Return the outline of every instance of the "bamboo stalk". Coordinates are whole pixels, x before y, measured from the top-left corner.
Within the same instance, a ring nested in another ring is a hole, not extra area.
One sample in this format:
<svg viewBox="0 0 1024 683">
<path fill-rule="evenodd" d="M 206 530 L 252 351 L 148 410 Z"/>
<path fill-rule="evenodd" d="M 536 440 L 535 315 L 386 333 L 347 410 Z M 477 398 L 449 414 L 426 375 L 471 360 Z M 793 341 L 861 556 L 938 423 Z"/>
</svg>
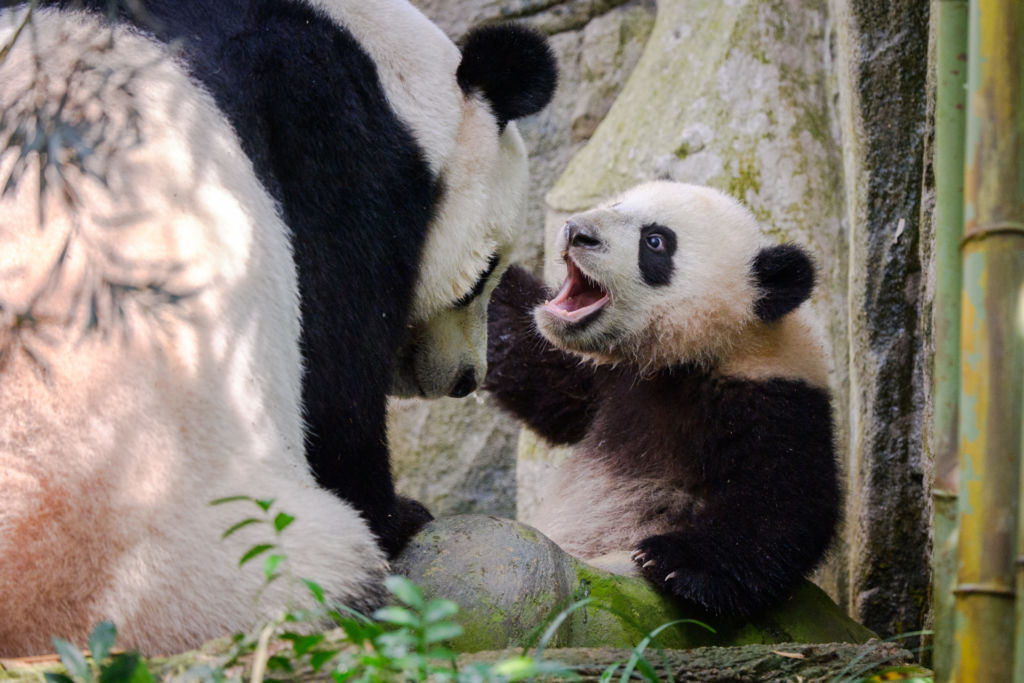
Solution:
<svg viewBox="0 0 1024 683">
<path fill-rule="evenodd" d="M 933 3 L 936 41 L 935 146 L 934 170 L 936 191 L 934 252 L 936 277 L 933 314 L 934 333 L 933 408 L 933 448 L 935 468 L 933 487 L 933 515 L 932 601 L 935 630 L 932 664 L 938 681 L 951 681 L 954 620 L 954 591 L 956 580 L 956 499 L 958 480 L 957 400 L 959 396 L 961 259 L 959 249 L 963 228 L 964 138 L 966 112 L 967 48 L 967 0 L 938 0 Z"/>
<path fill-rule="evenodd" d="M 1024 84 L 1021 79 L 1024 44 L 1024 4 L 1018 0 L 970 0 L 969 25 L 967 144 L 965 175 L 963 265 L 961 311 L 961 389 L 959 403 L 959 440 L 958 563 L 953 671 L 956 681 L 1011 681 L 1014 671 L 1015 584 L 1014 559 L 1017 543 L 1017 504 L 1020 461 L 1024 342 L 1018 322 L 1021 293 L 1024 289 L 1024 144 L 1020 116 L 1024 109 Z"/>
</svg>

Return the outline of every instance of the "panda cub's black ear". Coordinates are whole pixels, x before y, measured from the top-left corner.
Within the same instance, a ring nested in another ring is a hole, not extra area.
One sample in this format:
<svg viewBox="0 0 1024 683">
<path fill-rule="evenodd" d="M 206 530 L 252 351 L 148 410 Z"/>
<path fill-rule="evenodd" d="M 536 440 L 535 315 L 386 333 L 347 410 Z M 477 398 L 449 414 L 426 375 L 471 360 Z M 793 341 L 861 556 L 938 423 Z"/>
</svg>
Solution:
<svg viewBox="0 0 1024 683">
<path fill-rule="evenodd" d="M 775 321 L 792 311 L 809 298 L 815 284 L 816 274 L 814 264 L 805 250 L 793 244 L 784 244 L 761 249 L 754 260 L 752 270 L 757 285 L 761 291 L 761 296 L 755 303 L 755 312 L 762 321 L 769 322 Z"/>
<path fill-rule="evenodd" d="M 517 24 L 500 24 L 475 28 L 468 33 L 464 42 L 461 61 L 456 73 L 457 82 L 464 93 L 481 92 L 489 102 L 502 130 L 508 122 L 540 111 L 551 100 L 557 81 L 557 65 L 555 57 L 544 35 L 533 29 Z"/>
</svg>

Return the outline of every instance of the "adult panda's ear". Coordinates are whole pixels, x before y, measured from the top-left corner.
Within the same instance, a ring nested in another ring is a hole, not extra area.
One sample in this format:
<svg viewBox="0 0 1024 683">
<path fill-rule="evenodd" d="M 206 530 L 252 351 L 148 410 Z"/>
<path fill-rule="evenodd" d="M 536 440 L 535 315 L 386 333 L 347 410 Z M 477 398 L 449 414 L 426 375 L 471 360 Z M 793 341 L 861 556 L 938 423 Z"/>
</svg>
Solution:
<svg viewBox="0 0 1024 683">
<path fill-rule="evenodd" d="M 458 85 L 468 95 L 478 91 L 488 100 L 501 128 L 508 122 L 540 111 L 551 100 L 557 81 L 557 62 L 546 38 L 540 32 L 519 24 L 499 24 L 472 29 L 466 36 L 462 51 L 462 58 L 456 73 Z"/>
<path fill-rule="evenodd" d="M 808 299 L 815 284 L 816 274 L 814 264 L 807 252 L 793 243 L 762 248 L 754 259 L 752 269 L 755 280 L 760 292 L 760 297 L 755 303 L 755 312 L 762 321 L 767 322 L 775 321 L 792 311 Z"/>
</svg>

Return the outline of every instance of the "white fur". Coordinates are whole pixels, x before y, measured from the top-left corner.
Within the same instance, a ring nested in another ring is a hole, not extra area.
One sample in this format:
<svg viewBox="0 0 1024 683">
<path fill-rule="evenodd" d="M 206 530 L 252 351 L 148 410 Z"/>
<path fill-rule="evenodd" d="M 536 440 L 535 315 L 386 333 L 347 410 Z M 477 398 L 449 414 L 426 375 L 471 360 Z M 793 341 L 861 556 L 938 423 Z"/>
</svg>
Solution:
<svg viewBox="0 0 1024 683">
<path fill-rule="evenodd" d="M 454 150 L 442 173 L 446 193 L 438 209 L 425 245 L 411 321 L 410 346 L 417 349 L 413 377 L 398 380 L 395 389 L 397 394 L 435 396 L 446 395 L 465 370 L 472 369 L 479 380 L 486 374 L 486 308 L 490 293 L 504 272 L 499 268 L 490 275 L 486 290 L 466 308 L 455 308 L 454 303 L 466 295 L 486 268 L 492 255 L 505 253 L 512 242 L 514 231 L 522 222 L 527 185 L 526 150 L 513 122 L 498 137 L 496 121 L 484 102 L 477 95 L 466 99 L 462 107 L 464 115 Z"/>
<path fill-rule="evenodd" d="M 673 527 L 664 520 L 681 516 L 684 510 L 701 504 L 671 483 L 661 472 L 653 471 L 643 478 L 626 479 L 602 465 L 602 454 L 589 454 L 575 448 L 547 487 L 533 518 L 524 521 L 534 526 L 570 554 L 589 561 L 605 556 L 597 565 L 619 573 L 626 573 L 616 553 L 633 549 L 644 538 L 672 531 Z M 647 514 L 653 510 L 663 510 L 669 514 Z"/>
<path fill-rule="evenodd" d="M 15 191 L 0 203 L 0 388 L 0 655 L 48 651 L 52 634 L 83 642 L 95 621 L 112 618 L 120 626 L 120 644 L 154 654 L 194 646 L 205 638 L 249 627 L 305 593 L 285 581 L 275 582 L 254 602 L 263 577 L 258 561 L 239 570 L 238 559 L 248 547 L 274 538 L 266 526 L 251 526 L 222 541 L 223 531 L 257 509 L 239 503 L 211 508 L 209 500 L 238 493 L 275 500 L 274 508 L 296 516 L 281 539 L 293 574 L 318 580 L 333 598 L 352 603 L 374 596 L 387 565 L 365 523 L 351 506 L 317 487 L 303 455 L 298 290 L 286 229 L 221 112 L 163 47 L 129 30 L 105 28 L 85 14 L 35 10 L 34 40 L 50 89 L 42 97 L 53 106 L 77 56 L 116 77 L 132 70 L 141 144 L 123 146 L 109 159 L 109 187 L 73 171 L 74 210 L 52 190 L 45 194 L 45 229 L 37 227 L 37 167 L 29 167 Z M 525 152 L 513 125 L 500 137 L 485 103 L 463 97 L 453 79 L 459 52 L 436 28 L 405 3 L 324 2 L 323 7 L 355 33 L 379 64 L 389 99 L 425 148 L 431 165 L 445 175 L 449 193 L 432 228 L 416 299 L 416 325 L 431 326 L 473 283 L 522 210 Z M 91 312 L 80 291 L 104 292 L 103 279 L 145 286 L 154 271 L 167 275 L 163 287 L 188 296 L 170 307 L 139 296 L 121 314 L 101 296 L 97 311 L 109 335 L 85 334 Z M 34 75 L 29 41 L 22 39 L 0 66 L 0 107 L 6 109 Z M 75 89 L 68 108 L 94 118 L 101 110 L 113 117 L 108 135 L 129 130 L 124 106 L 92 95 L 100 86 L 95 75 Z M 423 350 L 445 360 L 435 375 L 480 362 L 486 340 L 472 333 Z M 74 238 L 60 278 L 43 287 L 61 245 L 70 234 Z M 31 307 L 38 317 L 35 329 L 13 335 L 13 321 Z M 484 308 L 461 314 L 465 330 L 484 326 Z M 0 45 L 10 40 L 16 16 L 0 13 Z M 0 178 L 6 178 L 16 158 L 12 150 L 0 157 Z M 440 379 L 424 384 L 429 393 L 448 391 Z M 114 49 L 101 49 L 112 33 Z"/>
<path fill-rule="evenodd" d="M 770 245 L 749 211 L 729 196 L 710 187 L 660 181 L 638 185 L 618 198 L 569 219 L 589 226 L 607 248 L 590 250 L 578 249 L 571 253 L 579 267 L 609 290 L 610 301 L 595 321 L 578 333 L 541 308 L 537 312 L 538 326 L 551 342 L 599 363 L 631 362 L 649 371 L 685 362 L 695 362 L 727 374 L 735 374 L 754 379 L 772 376 L 808 379 L 815 387 L 827 384 L 827 373 L 820 333 L 802 308 L 775 324 L 764 324 L 753 312 L 759 292 L 751 274 L 751 265 L 759 250 Z M 637 262 L 641 227 L 654 222 L 674 230 L 677 242 L 672 279 L 667 285 L 653 287 L 644 282 Z M 556 241 L 558 251 L 566 250 L 565 232 Z"/>
<path fill-rule="evenodd" d="M 424 249 L 413 308 L 411 337 L 421 351 L 416 362 L 416 384 L 425 396 L 447 395 L 464 370 L 472 369 L 479 380 L 486 374 L 486 308 L 490 293 L 504 272 L 497 268 L 490 276 L 486 290 L 466 308 L 458 309 L 452 305 L 469 292 L 493 255 L 506 253 L 524 216 L 528 177 L 525 145 L 512 121 L 498 137 L 496 122 L 485 102 L 478 96 L 471 96 L 462 104 L 463 117 L 453 151 L 442 171 L 445 193 L 431 226 Z M 449 340 L 444 343 L 422 343 L 432 338 Z"/>
</svg>

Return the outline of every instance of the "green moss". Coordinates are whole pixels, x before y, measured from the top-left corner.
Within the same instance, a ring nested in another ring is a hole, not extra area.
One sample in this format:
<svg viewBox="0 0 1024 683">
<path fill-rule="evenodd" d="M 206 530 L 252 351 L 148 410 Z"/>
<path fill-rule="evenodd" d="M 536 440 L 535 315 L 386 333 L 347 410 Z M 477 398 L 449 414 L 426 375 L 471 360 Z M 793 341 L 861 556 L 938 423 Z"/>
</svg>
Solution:
<svg viewBox="0 0 1024 683">
<path fill-rule="evenodd" d="M 748 190 L 756 194 L 760 192 L 762 184 L 759 166 L 756 159 L 751 156 L 740 159 L 737 163 L 737 171 L 729 180 L 726 187 L 726 191 L 733 196 L 742 201 L 746 200 Z"/>
<path fill-rule="evenodd" d="M 617 643 L 627 646 L 634 645 L 659 626 L 675 620 L 693 618 L 679 609 L 677 604 L 658 593 L 646 582 L 640 579 L 609 574 L 575 561 L 577 589 L 575 594 L 578 598 L 589 597 L 594 601 L 583 611 L 572 616 L 570 642 L 576 647 L 602 647 Z M 656 643 L 662 647 L 679 648 L 695 647 L 714 643 L 714 634 L 696 623 L 685 623 L 671 627 L 660 633 Z"/>
<path fill-rule="evenodd" d="M 619 29 L 619 39 L 616 57 L 620 56 L 629 45 L 638 42 L 646 42 L 654 26 L 654 15 L 640 7 L 634 7 L 624 13 Z"/>
</svg>

